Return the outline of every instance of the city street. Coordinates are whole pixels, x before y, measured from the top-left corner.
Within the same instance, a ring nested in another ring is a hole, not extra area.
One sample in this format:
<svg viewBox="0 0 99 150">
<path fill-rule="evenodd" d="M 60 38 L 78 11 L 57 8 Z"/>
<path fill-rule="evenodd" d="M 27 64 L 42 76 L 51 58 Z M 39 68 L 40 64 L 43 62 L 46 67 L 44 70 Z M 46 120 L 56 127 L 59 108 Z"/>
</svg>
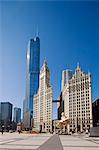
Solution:
<svg viewBox="0 0 99 150">
<path fill-rule="evenodd" d="M 9 133 L 4 133 L 2 136 L 0 133 L 0 150 L 98 150 L 99 148 L 99 138 L 92 138 L 87 136 L 75 135 L 62 135 L 58 136 L 56 133 L 55 135 L 49 134 L 41 134 L 35 135 L 31 134 L 27 134 Z"/>
</svg>

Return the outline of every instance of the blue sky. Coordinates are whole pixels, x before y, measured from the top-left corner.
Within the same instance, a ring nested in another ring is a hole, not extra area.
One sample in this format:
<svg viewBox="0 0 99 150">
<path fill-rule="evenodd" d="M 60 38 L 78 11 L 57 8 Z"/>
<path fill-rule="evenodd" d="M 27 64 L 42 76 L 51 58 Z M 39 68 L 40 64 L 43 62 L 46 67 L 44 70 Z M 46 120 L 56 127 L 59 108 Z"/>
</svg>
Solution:
<svg viewBox="0 0 99 150">
<path fill-rule="evenodd" d="M 70 69 L 74 70 L 78 61 L 82 69 L 86 72 L 90 71 L 92 75 L 93 99 L 99 97 L 99 2 L 54 2 L 47 2 L 19 1 L 0 1 L 0 101 L 10 101 L 15 106 L 22 107 L 23 103 L 23 100 L 25 96 L 26 80 L 26 56 L 27 46 L 29 39 L 35 36 L 37 26 L 38 26 L 41 45 L 41 50 L 40 48 L 41 55 L 41 59 L 40 61 L 42 66 L 44 56 L 47 59 L 51 74 L 51 81 L 53 88 L 53 96 L 56 100 L 60 93 L 61 83 L 61 78 L 62 70 L 66 69 Z"/>
</svg>

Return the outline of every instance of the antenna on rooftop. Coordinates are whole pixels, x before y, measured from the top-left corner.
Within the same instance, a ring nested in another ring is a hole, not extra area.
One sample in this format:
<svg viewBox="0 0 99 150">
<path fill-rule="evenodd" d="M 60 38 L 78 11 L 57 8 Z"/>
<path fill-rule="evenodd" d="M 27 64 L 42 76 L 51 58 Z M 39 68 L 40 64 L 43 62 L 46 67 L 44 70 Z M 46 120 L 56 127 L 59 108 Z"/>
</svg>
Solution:
<svg viewBox="0 0 99 150">
<path fill-rule="evenodd" d="M 36 37 L 40 36 L 39 35 L 38 26 L 37 24 L 36 31 Z"/>
</svg>

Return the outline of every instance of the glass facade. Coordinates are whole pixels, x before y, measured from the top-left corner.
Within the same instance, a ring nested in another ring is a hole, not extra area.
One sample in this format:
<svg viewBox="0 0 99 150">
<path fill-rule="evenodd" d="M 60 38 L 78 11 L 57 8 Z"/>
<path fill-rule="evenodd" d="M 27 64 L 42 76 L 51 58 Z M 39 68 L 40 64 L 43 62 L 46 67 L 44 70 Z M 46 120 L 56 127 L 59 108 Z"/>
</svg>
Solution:
<svg viewBox="0 0 99 150">
<path fill-rule="evenodd" d="M 33 98 L 36 93 L 37 93 L 39 86 L 39 80 L 40 64 L 40 41 L 39 37 L 35 37 L 37 38 L 31 39 L 30 40 L 28 44 L 27 55 L 27 67 L 26 82 L 26 95 L 23 105 L 24 121 L 25 123 L 25 119 L 27 122 L 26 116 L 28 115 L 25 115 L 26 113 L 31 115 L 30 118 L 33 116 Z M 30 122 L 29 121 L 28 125 L 29 127 L 31 123 L 31 119 Z M 28 117 L 29 119 L 29 116 Z"/>
<path fill-rule="evenodd" d="M 6 129 L 10 128 L 11 123 L 12 119 L 12 104 L 8 102 L 0 102 L 0 129 L 3 125 L 5 130 Z"/>
<path fill-rule="evenodd" d="M 17 123 L 21 122 L 21 108 L 19 108 L 15 107 L 14 110 L 14 115 L 13 119 L 15 123 Z"/>
</svg>

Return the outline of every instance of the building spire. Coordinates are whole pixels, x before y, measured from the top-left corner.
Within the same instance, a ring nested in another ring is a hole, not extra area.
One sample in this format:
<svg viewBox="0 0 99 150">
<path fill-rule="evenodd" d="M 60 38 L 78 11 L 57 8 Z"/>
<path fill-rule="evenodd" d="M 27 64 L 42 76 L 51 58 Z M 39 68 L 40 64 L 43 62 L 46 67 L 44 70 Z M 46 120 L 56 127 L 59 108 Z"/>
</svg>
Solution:
<svg viewBox="0 0 99 150">
<path fill-rule="evenodd" d="M 80 68 L 79 63 L 78 61 L 77 63 L 77 69 L 79 69 Z"/>
<path fill-rule="evenodd" d="M 37 24 L 36 31 L 36 37 L 40 36 L 39 35 L 38 26 Z"/>
<path fill-rule="evenodd" d="M 47 61 L 45 56 L 44 60 L 44 64 L 47 64 Z"/>
<path fill-rule="evenodd" d="M 88 68 L 88 75 L 90 75 L 91 74 Z"/>
</svg>

